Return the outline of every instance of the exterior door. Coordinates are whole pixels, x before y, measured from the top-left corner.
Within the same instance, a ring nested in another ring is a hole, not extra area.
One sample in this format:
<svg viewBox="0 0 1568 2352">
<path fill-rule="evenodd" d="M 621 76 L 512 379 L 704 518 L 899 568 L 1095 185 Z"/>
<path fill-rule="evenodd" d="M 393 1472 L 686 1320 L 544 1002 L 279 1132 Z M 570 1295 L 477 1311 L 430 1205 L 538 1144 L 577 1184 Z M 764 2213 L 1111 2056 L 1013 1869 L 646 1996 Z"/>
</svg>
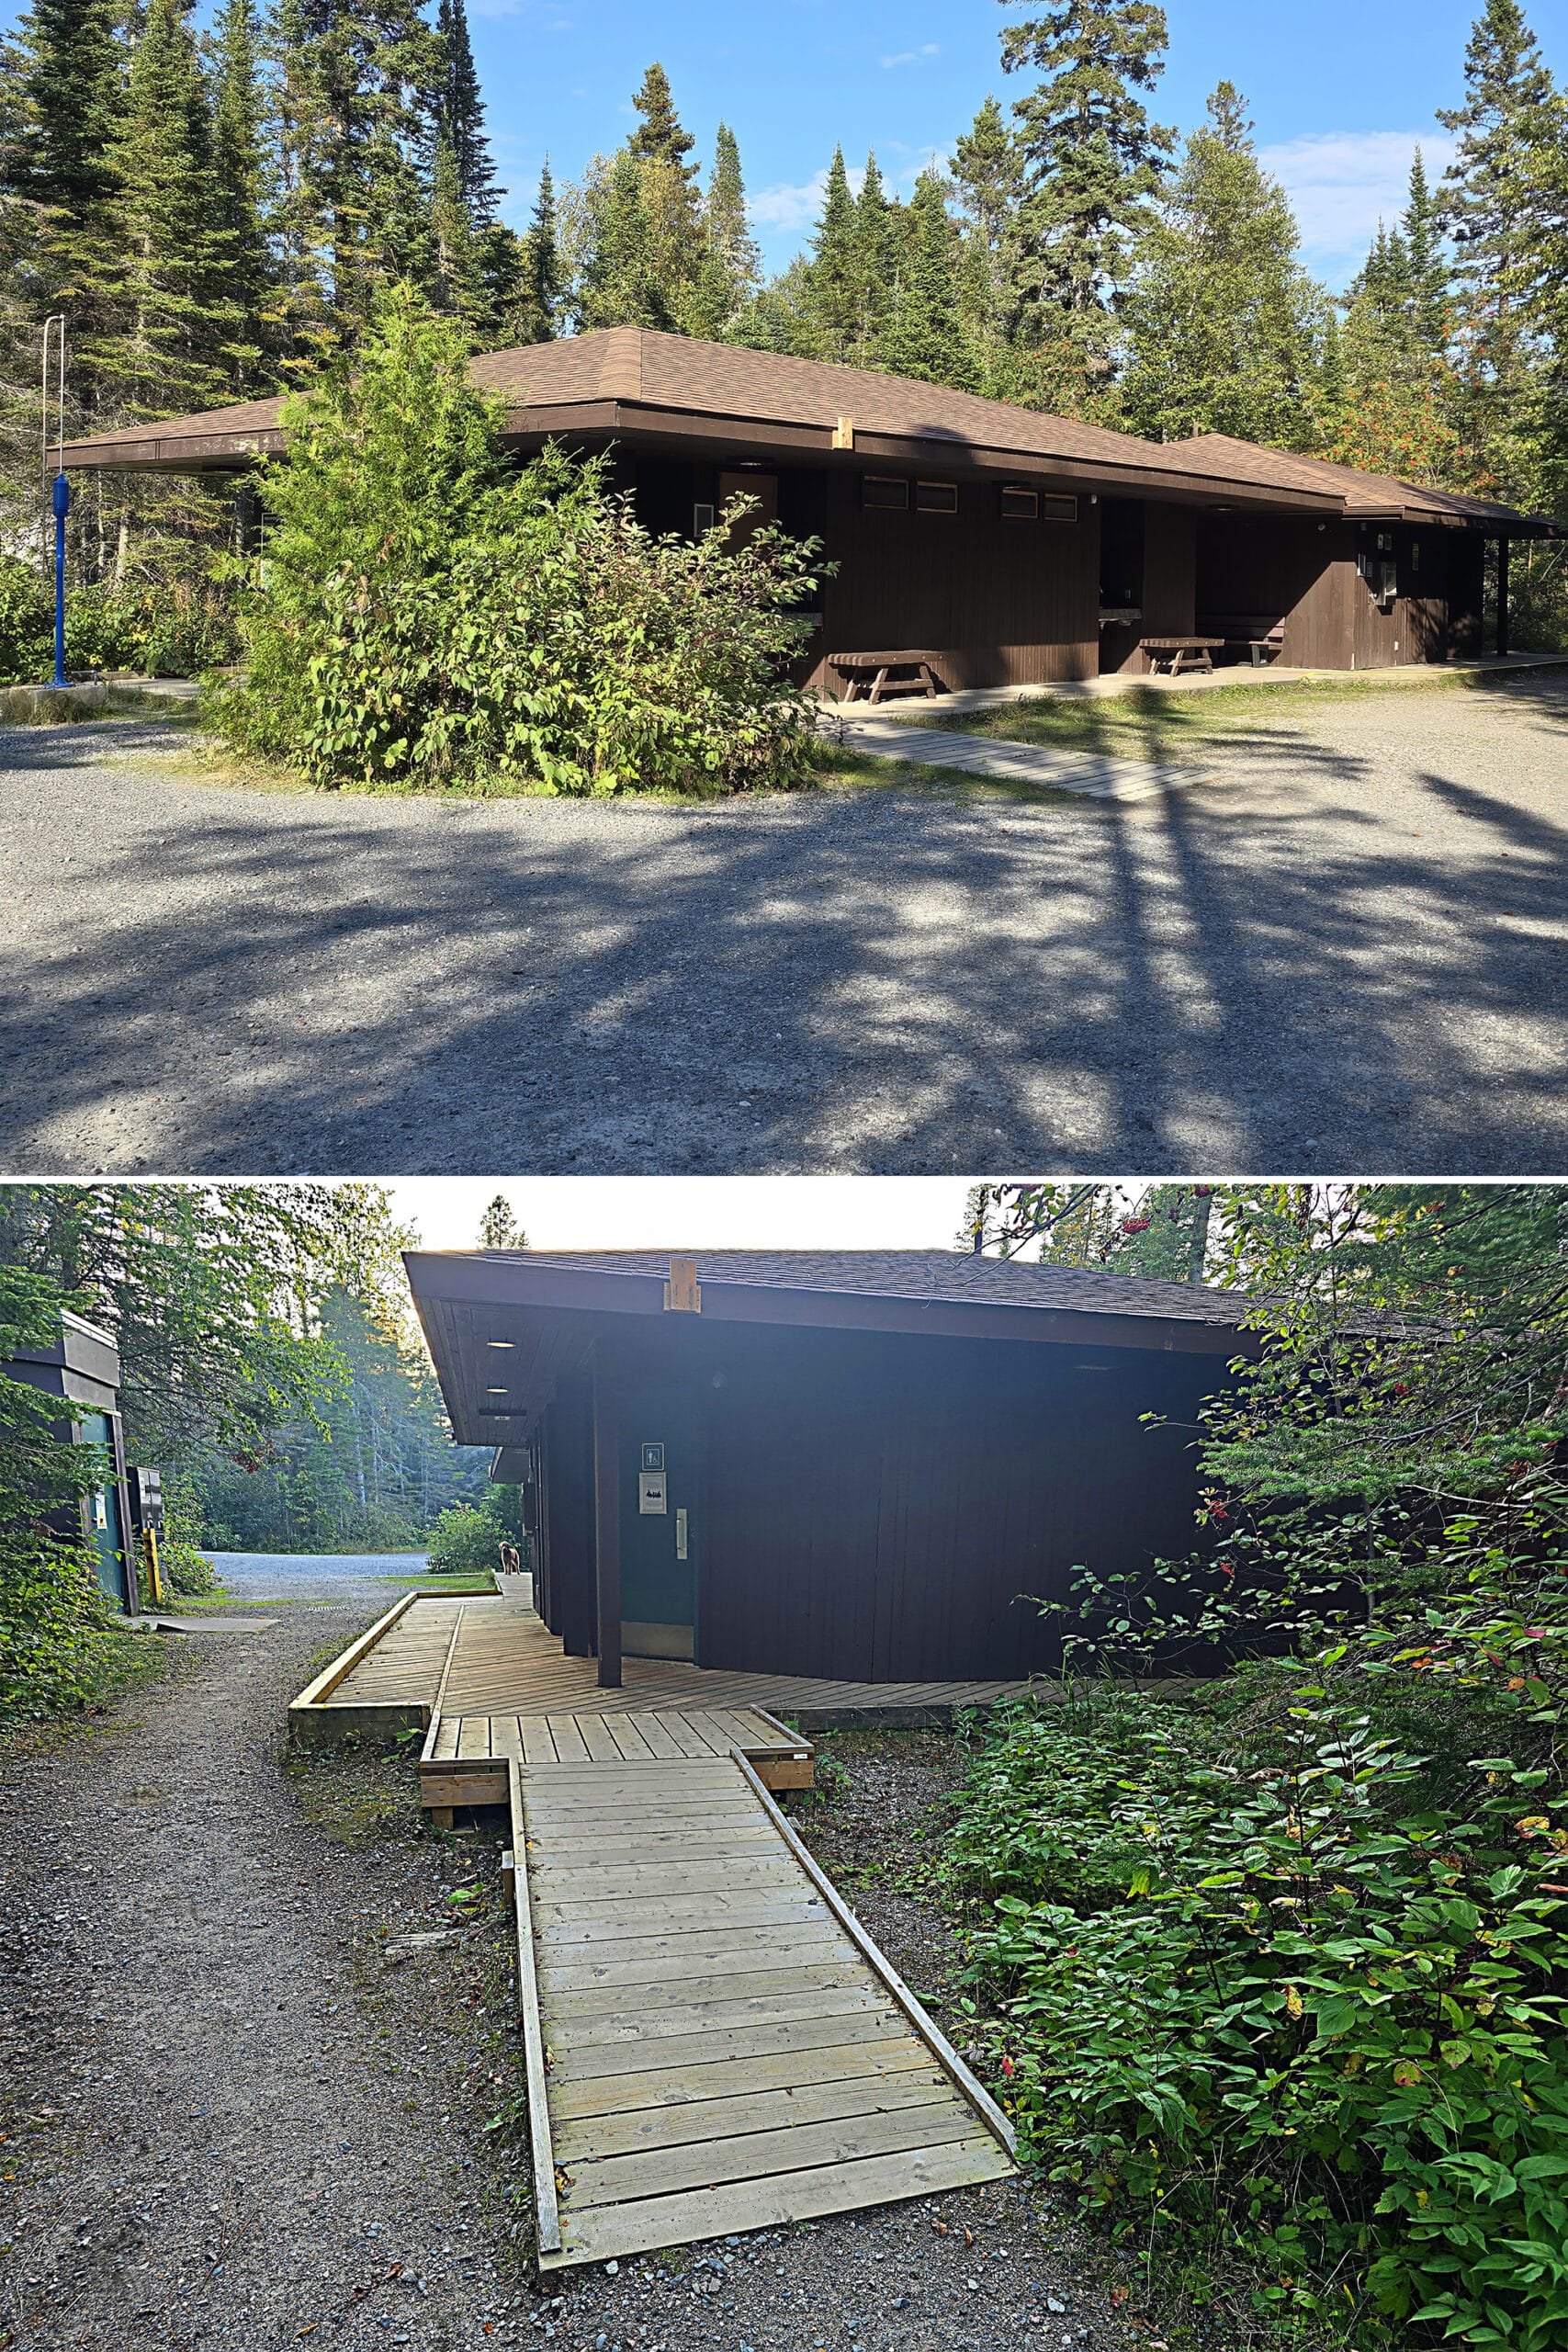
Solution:
<svg viewBox="0 0 1568 2352">
<path fill-rule="evenodd" d="M 667 1385 L 630 1392 L 621 1408 L 622 1454 L 621 1562 L 623 1654 L 690 1659 L 694 1656 L 698 1523 L 698 1455 L 695 1416 L 688 1392 Z"/>
<path fill-rule="evenodd" d="M 88 1414 L 78 1425 L 82 1441 L 101 1447 L 110 1455 L 110 1466 L 107 1485 L 85 1497 L 88 1536 L 97 1552 L 99 1579 L 103 1589 L 118 1608 L 128 1606 L 128 1582 L 125 1561 L 127 1535 L 121 1522 L 118 1487 L 113 1470 L 115 1452 L 111 1424 L 107 1414 Z"/>
</svg>

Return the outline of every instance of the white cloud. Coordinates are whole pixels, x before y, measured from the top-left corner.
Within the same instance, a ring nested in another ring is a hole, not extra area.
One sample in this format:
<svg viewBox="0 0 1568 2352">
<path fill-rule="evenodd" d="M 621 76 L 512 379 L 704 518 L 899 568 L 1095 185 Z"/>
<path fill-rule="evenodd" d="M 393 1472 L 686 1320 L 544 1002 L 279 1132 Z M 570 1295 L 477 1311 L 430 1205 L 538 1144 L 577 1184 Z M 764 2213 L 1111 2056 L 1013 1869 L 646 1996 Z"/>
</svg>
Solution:
<svg viewBox="0 0 1568 2352">
<path fill-rule="evenodd" d="M 827 174 L 825 167 L 802 185 L 777 184 L 748 195 L 748 208 L 754 222 L 761 230 L 795 235 L 812 224 L 820 214 L 826 188 Z"/>
<path fill-rule="evenodd" d="M 1450 159 L 1454 142 L 1447 132 L 1431 130 L 1313 133 L 1259 150 L 1263 167 L 1281 183 L 1292 204 L 1308 262 L 1331 272 L 1336 263 L 1359 267 L 1381 219 L 1391 227 L 1404 208 L 1411 159 L 1419 144 L 1429 181 L 1435 183 Z"/>
<path fill-rule="evenodd" d="M 919 49 L 882 56 L 879 62 L 882 68 L 886 70 L 918 62 L 940 53 L 940 45 L 931 42 L 922 45 Z"/>
</svg>

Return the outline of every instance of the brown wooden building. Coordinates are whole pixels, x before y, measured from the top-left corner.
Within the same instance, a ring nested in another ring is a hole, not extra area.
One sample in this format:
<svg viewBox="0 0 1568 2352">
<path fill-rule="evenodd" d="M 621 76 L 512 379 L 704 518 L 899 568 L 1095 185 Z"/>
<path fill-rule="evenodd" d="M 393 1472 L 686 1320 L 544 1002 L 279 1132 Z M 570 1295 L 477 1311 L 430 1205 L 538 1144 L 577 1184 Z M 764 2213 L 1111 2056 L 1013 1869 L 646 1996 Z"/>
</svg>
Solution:
<svg viewBox="0 0 1568 2352">
<path fill-rule="evenodd" d="M 51 1426 L 51 1434 L 62 1442 L 97 1445 L 103 1449 L 111 1472 L 105 1485 L 51 1515 L 60 1533 L 79 1540 L 97 1555 L 99 1580 L 110 1599 L 130 1614 L 138 1614 L 141 1606 L 136 1558 L 132 1474 L 128 1472 L 118 1400 L 121 1360 L 113 1337 L 68 1310 L 62 1310 L 59 1335 L 51 1344 L 26 1347 L 0 1365 L 3 1375 L 80 1408 Z"/>
<path fill-rule="evenodd" d="M 1249 1347 L 1232 1293 L 947 1252 L 719 1251 L 681 1259 L 648 1251 L 409 1253 L 407 1271 L 458 1443 L 494 1447 L 493 1474 L 532 1496 L 536 1608 L 570 1655 L 599 1656 L 601 1681 L 619 1682 L 621 1654 L 687 1657 L 701 1667 L 884 1682 L 1018 1677 L 1057 1662 L 1060 1629 L 1041 1618 L 1038 1601 L 1067 1602 L 1075 1566 L 1111 1573 L 1187 1555 L 1196 1543 L 1194 1423 L 1201 1399 L 1225 1383 L 1228 1361 Z"/>
<path fill-rule="evenodd" d="M 1484 544 L 1498 542 L 1496 650 L 1506 651 L 1508 539 L 1555 532 L 1551 521 L 1210 435 L 1169 446 L 892 376 L 624 327 L 476 358 L 473 378 L 506 401 L 505 438 L 525 455 L 554 438 L 577 450 L 609 450 L 645 524 L 660 533 L 698 534 L 738 491 L 795 532 L 820 537 L 837 574 L 825 584 L 805 680 L 829 686 L 832 652 L 926 649 L 947 687 L 1032 684 L 1149 668 L 1145 638 L 1201 633 L 1227 639 L 1233 659 L 1248 660 L 1247 640 L 1282 627 L 1285 663 L 1349 669 L 1472 658 L 1481 652 Z M 67 467 L 230 472 L 285 446 L 276 399 L 137 427 L 66 447 Z"/>
</svg>

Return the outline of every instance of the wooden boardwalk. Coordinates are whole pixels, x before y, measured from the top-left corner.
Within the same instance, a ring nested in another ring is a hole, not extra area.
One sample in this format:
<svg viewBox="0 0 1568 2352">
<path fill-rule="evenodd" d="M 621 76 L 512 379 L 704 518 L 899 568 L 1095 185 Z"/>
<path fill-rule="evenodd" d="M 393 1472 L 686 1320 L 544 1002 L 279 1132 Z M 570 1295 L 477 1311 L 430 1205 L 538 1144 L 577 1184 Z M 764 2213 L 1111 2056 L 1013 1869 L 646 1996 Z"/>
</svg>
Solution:
<svg viewBox="0 0 1568 2352">
<path fill-rule="evenodd" d="M 559 2268 L 993 2179 L 1012 2169 L 1012 2131 L 822 1875 L 743 1758 L 649 1758 L 633 1762 L 509 1759 L 522 1994 L 540 2268 Z"/>
<path fill-rule="evenodd" d="M 428 1722 L 445 1680 L 444 1712 L 462 1716 L 531 1718 L 750 1709 L 790 1715 L 807 1730 L 845 1721 L 945 1722 L 955 1706 L 985 1705 L 1026 1687 L 1021 1681 L 873 1683 L 706 1668 L 680 1661 L 626 1657 L 621 1688 L 601 1690 L 594 1658 L 564 1656 L 558 1641 L 520 1597 L 498 1594 L 466 1599 L 407 1596 L 301 1694 L 290 1711 L 294 1736 L 304 1740 Z"/>
</svg>

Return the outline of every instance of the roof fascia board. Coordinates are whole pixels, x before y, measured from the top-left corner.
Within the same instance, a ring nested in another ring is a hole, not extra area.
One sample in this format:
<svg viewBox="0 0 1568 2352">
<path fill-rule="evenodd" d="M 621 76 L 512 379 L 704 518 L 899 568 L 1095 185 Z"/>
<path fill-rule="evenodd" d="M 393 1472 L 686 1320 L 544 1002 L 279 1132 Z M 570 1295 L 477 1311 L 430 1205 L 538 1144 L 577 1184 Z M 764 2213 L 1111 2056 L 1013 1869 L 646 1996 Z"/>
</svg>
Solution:
<svg viewBox="0 0 1568 2352">
<path fill-rule="evenodd" d="M 987 1338 L 1019 1341 L 1229 1356 L 1256 1351 L 1257 1339 L 1237 1325 L 986 1301 L 940 1300 L 720 1279 L 702 1275 L 702 1312 L 706 1321 L 885 1331 L 939 1338 Z M 499 1307 L 552 1307 L 570 1311 L 663 1317 L 664 1281 L 658 1275 L 499 1262 L 456 1253 L 408 1252 L 404 1258 L 417 1308 L 424 1299 Z"/>
</svg>

